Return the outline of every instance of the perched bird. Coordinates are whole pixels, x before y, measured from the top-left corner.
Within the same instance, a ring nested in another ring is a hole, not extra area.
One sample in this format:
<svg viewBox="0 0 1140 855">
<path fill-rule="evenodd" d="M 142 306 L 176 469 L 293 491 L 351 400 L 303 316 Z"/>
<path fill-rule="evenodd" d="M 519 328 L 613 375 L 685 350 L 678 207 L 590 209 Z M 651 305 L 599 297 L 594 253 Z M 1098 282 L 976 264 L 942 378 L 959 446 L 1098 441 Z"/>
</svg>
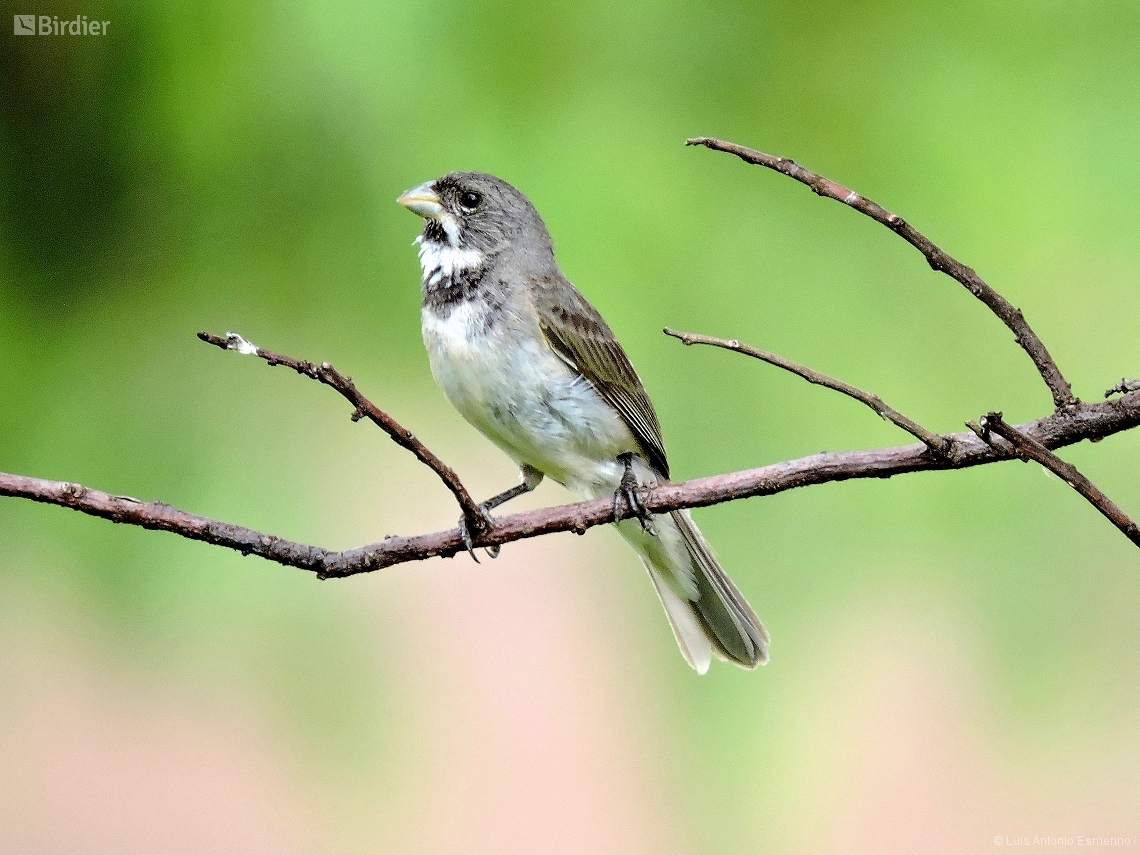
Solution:
<svg viewBox="0 0 1140 855">
<path fill-rule="evenodd" d="M 712 654 L 750 669 L 767 661 L 768 634 L 738 589 L 724 572 L 687 510 L 650 516 L 638 498 L 638 485 L 651 486 L 668 481 L 669 467 L 658 419 L 637 373 L 603 318 L 560 271 L 545 224 L 529 200 L 513 186 L 486 173 L 456 172 L 407 190 L 397 202 L 426 220 L 417 242 L 423 274 L 422 332 L 434 378 L 460 414 L 514 460 L 521 470 L 521 484 L 483 503 L 484 512 L 537 487 L 546 475 L 586 500 L 613 496 L 616 511 L 624 500 L 635 514 L 615 524 L 622 536 L 641 557 L 663 605 L 683 656 L 698 673 L 706 673 Z"/>
</svg>

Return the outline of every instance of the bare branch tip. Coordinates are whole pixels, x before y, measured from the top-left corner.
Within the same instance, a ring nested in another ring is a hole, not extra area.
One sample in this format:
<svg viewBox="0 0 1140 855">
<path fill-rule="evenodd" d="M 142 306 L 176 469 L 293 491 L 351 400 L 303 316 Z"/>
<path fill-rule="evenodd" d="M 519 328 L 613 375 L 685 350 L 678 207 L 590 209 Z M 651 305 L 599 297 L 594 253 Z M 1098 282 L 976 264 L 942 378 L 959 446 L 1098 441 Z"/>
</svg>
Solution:
<svg viewBox="0 0 1140 855">
<path fill-rule="evenodd" d="M 228 349 L 228 344 L 225 338 L 220 336 L 217 336 L 205 331 L 199 331 L 197 334 L 197 338 L 206 343 L 224 349 Z"/>
<path fill-rule="evenodd" d="M 677 339 L 687 346 L 694 344 L 695 340 L 692 334 L 671 329 L 672 328 L 664 328 L 663 331 L 666 335 Z"/>
</svg>

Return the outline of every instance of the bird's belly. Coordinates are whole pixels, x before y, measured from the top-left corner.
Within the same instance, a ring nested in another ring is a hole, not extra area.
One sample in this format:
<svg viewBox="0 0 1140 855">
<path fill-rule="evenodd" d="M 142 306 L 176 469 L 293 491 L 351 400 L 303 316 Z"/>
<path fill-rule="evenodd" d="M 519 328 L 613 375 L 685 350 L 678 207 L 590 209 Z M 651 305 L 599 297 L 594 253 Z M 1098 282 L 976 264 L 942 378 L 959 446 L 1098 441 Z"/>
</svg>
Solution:
<svg viewBox="0 0 1140 855">
<path fill-rule="evenodd" d="M 423 335 L 433 375 L 452 405 L 471 423 L 519 464 L 526 463 L 584 496 L 613 494 L 623 470 L 616 457 L 623 452 L 637 450 L 636 440 L 621 416 L 597 393 L 591 384 L 554 354 L 537 328 L 532 336 L 509 327 L 503 318 L 487 325 L 483 308 L 467 301 L 453 308 L 445 317 L 425 308 L 423 315 Z"/>
</svg>

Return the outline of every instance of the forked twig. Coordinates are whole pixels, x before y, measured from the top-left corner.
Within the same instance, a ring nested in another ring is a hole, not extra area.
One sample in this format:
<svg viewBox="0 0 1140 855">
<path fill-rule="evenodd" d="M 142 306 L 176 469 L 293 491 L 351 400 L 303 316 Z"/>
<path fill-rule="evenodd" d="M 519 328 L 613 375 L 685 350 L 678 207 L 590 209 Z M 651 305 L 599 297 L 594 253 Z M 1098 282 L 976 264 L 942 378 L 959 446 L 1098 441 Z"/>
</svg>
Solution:
<svg viewBox="0 0 1140 855">
<path fill-rule="evenodd" d="M 843 203 L 889 228 L 921 252 L 934 270 L 945 273 L 960 283 L 991 310 L 1013 333 L 1016 341 L 1028 354 L 1051 393 L 1056 407 L 1070 406 L 1077 401 L 1069 384 L 1044 345 L 1027 323 L 1020 309 L 1016 308 L 992 288 L 971 268 L 949 255 L 907 222 L 866 197 L 803 167 L 792 160 L 771 155 L 733 143 L 709 137 L 698 137 L 686 141 L 686 145 L 697 145 L 732 154 L 748 163 L 769 168 L 808 186 L 817 194 Z"/>
<path fill-rule="evenodd" d="M 986 434 L 992 432 L 1010 443 L 1013 453 L 1024 460 L 1034 460 L 1062 479 L 1082 496 L 1136 545 L 1140 547 L 1140 528 L 1102 491 L 1071 464 L 1061 459 L 1038 441 L 1006 423 L 1001 412 L 991 412 L 980 419 L 978 435 L 987 441 L 991 441 Z"/>
</svg>

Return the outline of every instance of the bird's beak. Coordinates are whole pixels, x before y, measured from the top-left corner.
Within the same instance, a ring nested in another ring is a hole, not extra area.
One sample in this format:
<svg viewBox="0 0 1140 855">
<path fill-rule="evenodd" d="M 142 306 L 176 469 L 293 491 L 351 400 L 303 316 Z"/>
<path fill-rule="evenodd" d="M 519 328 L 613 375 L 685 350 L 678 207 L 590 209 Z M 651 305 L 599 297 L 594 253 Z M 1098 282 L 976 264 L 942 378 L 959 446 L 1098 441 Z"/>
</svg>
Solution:
<svg viewBox="0 0 1140 855">
<path fill-rule="evenodd" d="M 407 191 L 398 198 L 398 203 L 423 218 L 437 220 L 441 217 L 443 210 L 440 198 L 433 188 L 434 182 L 426 182 Z"/>
</svg>

